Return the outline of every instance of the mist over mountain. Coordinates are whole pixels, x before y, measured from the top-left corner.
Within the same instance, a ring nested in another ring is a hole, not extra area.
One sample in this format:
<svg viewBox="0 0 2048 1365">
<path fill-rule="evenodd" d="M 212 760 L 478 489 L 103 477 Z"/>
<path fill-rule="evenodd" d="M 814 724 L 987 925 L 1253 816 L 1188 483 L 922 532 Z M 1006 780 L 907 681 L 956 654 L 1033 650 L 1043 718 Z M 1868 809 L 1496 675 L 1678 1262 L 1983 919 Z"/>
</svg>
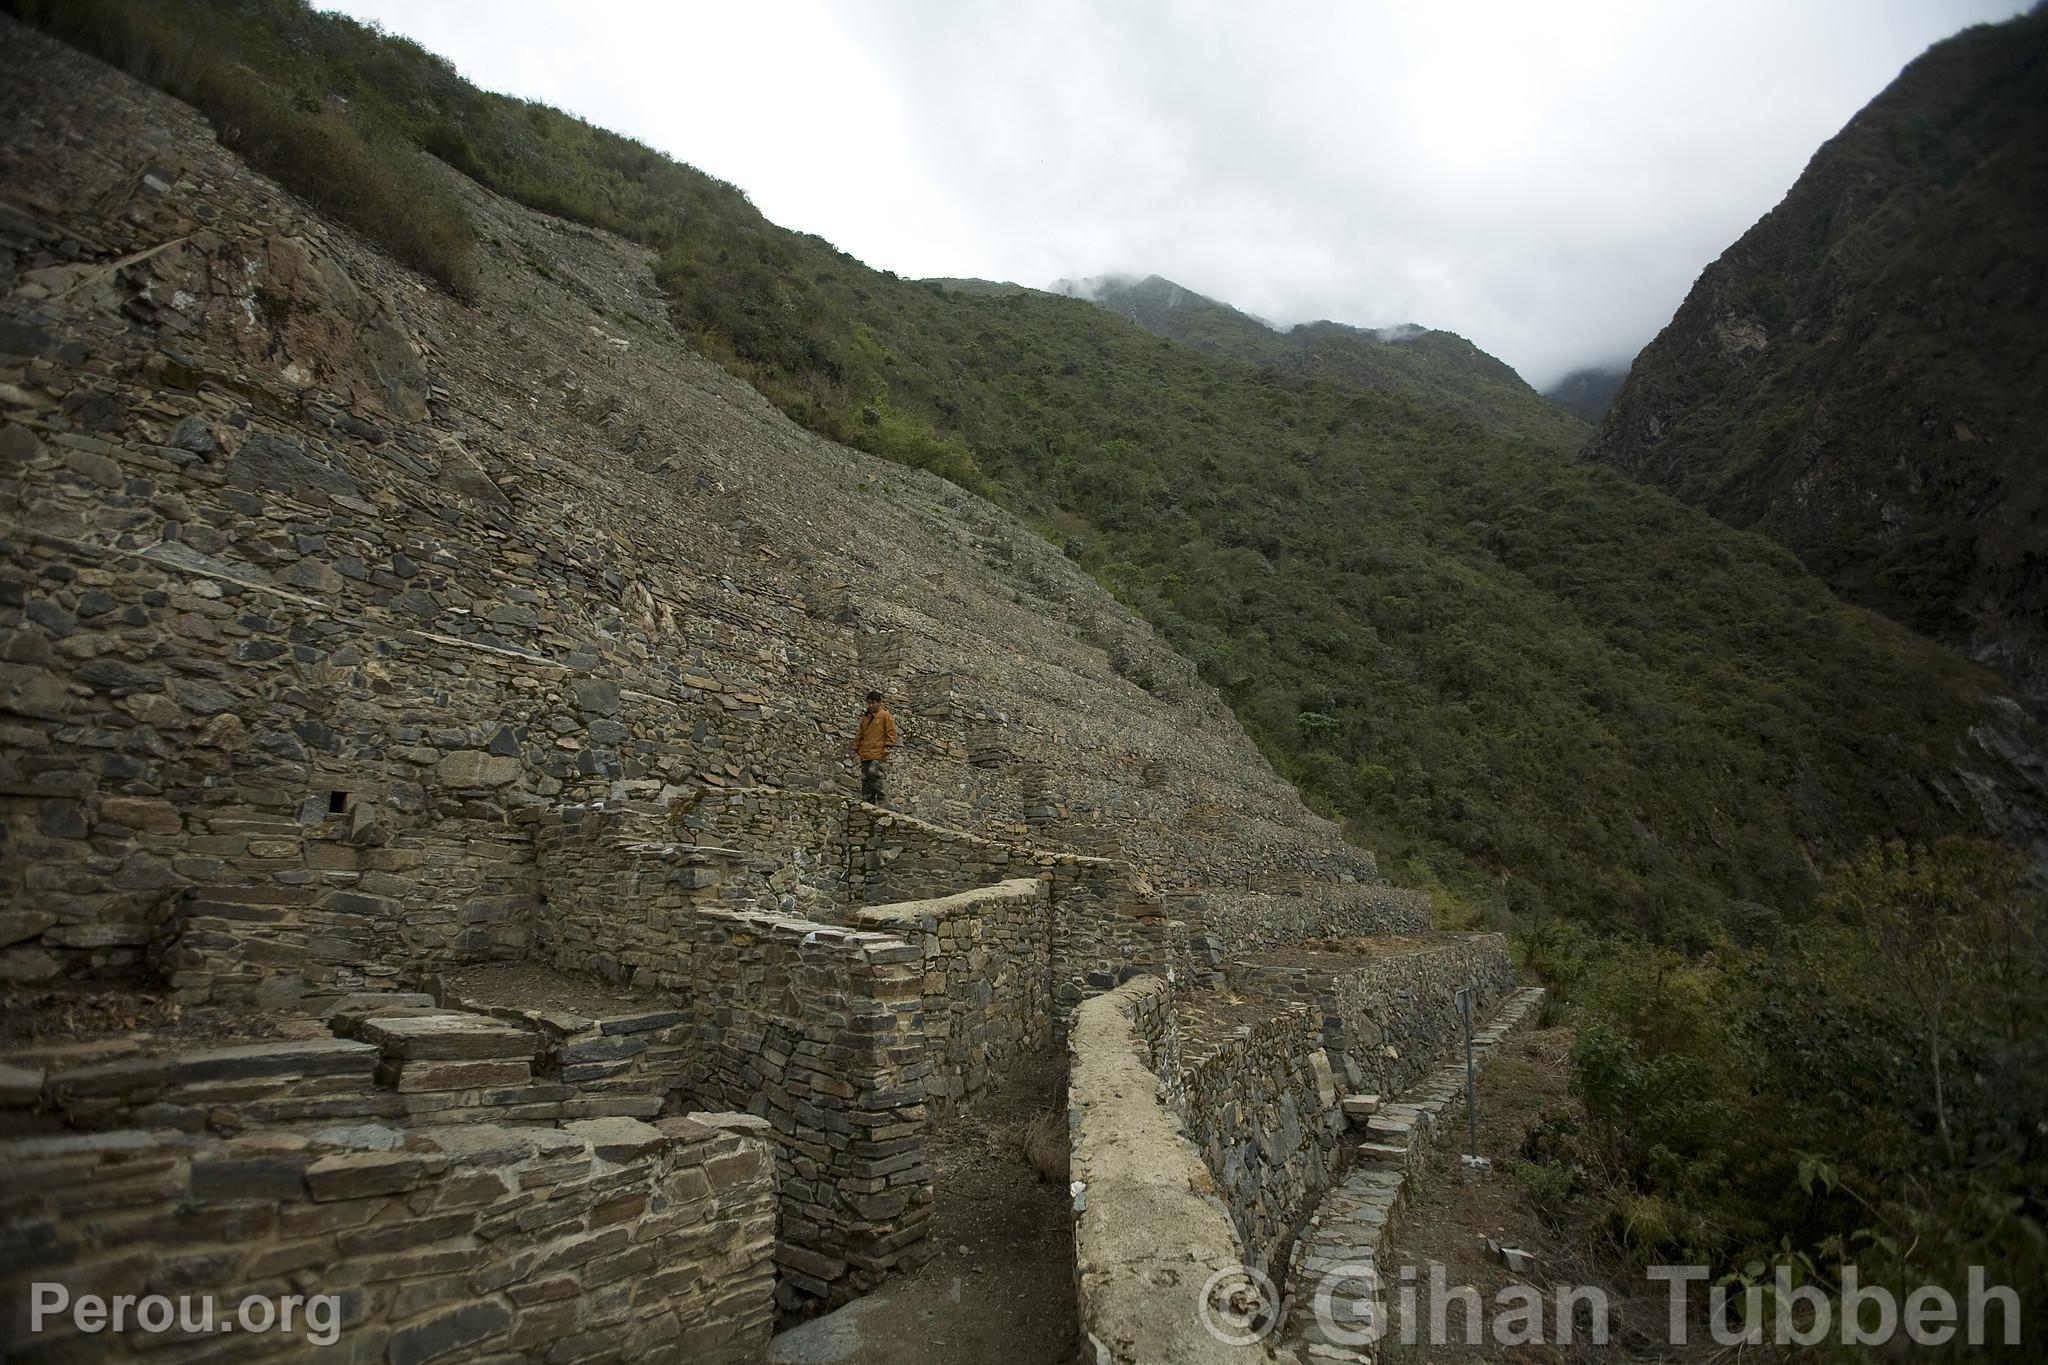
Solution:
<svg viewBox="0 0 2048 1365">
<path fill-rule="evenodd" d="M 1544 391 L 1544 397 L 1564 408 L 1588 423 L 1597 424 L 1605 415 L 1628 375 L 1628 368 L 1589 367 L 1575 370 Z"/>
<path fill-rule="evenodd" d="M 2037 703 L 2048 702 L 2048 279 L 2048 10 L 2000 25 L 1974 27 L 1930 49 L 1818 151 L 1787 197 L 1706 270 L 1672 321 L 1642 355 L 1583 455 L 1783 542 L 1839 592 L 1996 665 Z"/>
</svg>

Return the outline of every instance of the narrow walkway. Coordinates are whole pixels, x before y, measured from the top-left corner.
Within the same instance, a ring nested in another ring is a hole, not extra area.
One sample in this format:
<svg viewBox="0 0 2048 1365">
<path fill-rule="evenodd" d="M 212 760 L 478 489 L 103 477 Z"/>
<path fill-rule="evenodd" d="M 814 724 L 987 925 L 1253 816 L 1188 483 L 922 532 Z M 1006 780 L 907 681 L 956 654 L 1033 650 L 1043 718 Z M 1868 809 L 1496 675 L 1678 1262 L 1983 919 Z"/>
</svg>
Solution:
<svg viewBox="0 0 2048 1365">
<path fill-rule="evenodd" d="M 1373 1362 L 1372 1345 L 1360 1343 L 1378 1310 L 1371 1287 L 1405 1189 L 1440 1134 L 1457 1141 L 1447 1122 L 1462 1113 L 1465 1101 L 1465 1066 L 1462 1057 L 1439 1068 L 1396 1102 L 1381 1103 L 1362 1117 L 1365 1137 L 1352 1167 L 1311 1216 L 1298 1237 L 1288 1265 L 1283 1343 L 1299 1346 L 1304 1360 L 1323 1362 Z M 1474 1034 L 1474 1065 L 1483 1068 L 1496 1045 L 1537 1013 L 1546 992 L 1538 986 L 1515 991 L 1501 1006 L 1491 1023 Z M 1328 1304 L 1332 1332 L 1319 1320 L 1317 1290 L 1332 1275 Z"/>
<path fill-rule="evenodd" d="M 875 1292 L 822 1316 L 789 1327 L 774 1338 L 768 1356 L 771 1365 L 923 1365 L 927 1362 L 975 1362 L 979 1365 L 1072 1365 L 1075 1328 L 1073 1243 L 1064 1163 L 1066 1138 L 1064 1054 L 1049 1052 L 1013 1059 L 999 1084 L 977 1098 L 969 1110 L 934 1129 L 927 1147 L 936 1172 L 931 1260 L 914 1273 L 891 1280 Z"/>
</svg>

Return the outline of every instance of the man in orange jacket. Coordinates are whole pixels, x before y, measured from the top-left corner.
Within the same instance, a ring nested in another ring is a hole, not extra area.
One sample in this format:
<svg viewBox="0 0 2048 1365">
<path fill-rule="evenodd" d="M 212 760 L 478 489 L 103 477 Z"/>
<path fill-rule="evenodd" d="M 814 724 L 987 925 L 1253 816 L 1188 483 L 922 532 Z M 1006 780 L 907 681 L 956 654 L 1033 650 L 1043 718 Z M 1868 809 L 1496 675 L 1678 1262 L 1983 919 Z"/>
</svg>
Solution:
<svg viewBox="0 0 2048 1365">
<path fill-rule="evenodd" d="M 854 755 L 860 761 L 862 800 L 883 805 L 882 768 L 890 748 L 900 742 L 900 733 L 892 715 L 881 703 L 882 693 L 871 690 L 866 697 L 866 708 L 860 720 L 853 746 Z"/>
</svg>

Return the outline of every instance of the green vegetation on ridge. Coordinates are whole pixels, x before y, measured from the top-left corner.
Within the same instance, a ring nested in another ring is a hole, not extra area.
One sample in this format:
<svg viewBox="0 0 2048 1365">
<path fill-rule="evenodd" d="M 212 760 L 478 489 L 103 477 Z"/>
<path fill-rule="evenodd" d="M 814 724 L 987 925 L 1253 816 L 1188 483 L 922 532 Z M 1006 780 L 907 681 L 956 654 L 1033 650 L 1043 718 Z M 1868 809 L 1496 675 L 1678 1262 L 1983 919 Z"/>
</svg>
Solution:
<svg viewBox="0 0 2048 1365">
<path fill-rule="evenodd" d="M 1331 379 L 1376 391 L 1402 394 L 1412 401 L 1487 425 L 1509 425 L 1529 435 L 1575 445 L 1591 434 L 1583 422 L 1537 395 L 1511 367 L 1454 333 L 1412 326 L 1389 329 L 1397 339 L 1386 339 L 1378 332 L 1328 321 L 1307 322 L 1280 332 L 1254 317 L 1155 275 L 1137 281 L 1109 280 L 1093 282 L 1092 301 L 1154 333 L 1206 353 L 1287 372 Z"/>
<path fill-rule="evenodd" d="M 1947 1274 L 1973 1258 L 2023 1285 L 2043 1264 L 2039 907 L 2009 859 L 1937 836 L 1974 830 L 1955 764 L 1987 679 L 1914 635 L 1839 602 L 1787 552 L 1602 469 L 1573 463 L 1576 424 L 1505 381 L 1489 393 L 1477 350 L 1404 351 L 1428 366 L 1371 370 L 1393 348 L 1315 333 L 1285 356 L 1216 315 L 1181 345 L 1081 301 L 1024 289 L 899 280 L 764 220 L 737 190 L 558 111 L 475 90 L 423 49 L 289 0 L 6 0 L 18 11 L 188 97 L 223 125 L 251 110 L 283 127 L 266 168 L 326 206 L 304 154 L 331 138 L 419 193 L 336 207 L 344 219 L 456 288 L 484 254 L 470 251 L 458 201 L 419 172 L 416 147 L 529 206 L 616 231 L 655 249 L 677 324 L 802 423 L 983 492 L 1033 520 L 1199 664 L 1274 762 L 1400 877 L 1434 886 L 1456 910 L 1514 928 L 1582 1021 L 1575 1073 L 1590 1129 L 1547 1134 L 1524 1176 L 1564 1205 L 1602 1209 L 1617 1241 L 1645 1259 L 1823 1263 L 1858 1257 L 1890 1273 Z M 1937 1019 L 1910 985 L 1933 972 L 1963 1001 Z M 437 252 L 408 252 L 408 213 L 445 225 Z"/>
</svg>

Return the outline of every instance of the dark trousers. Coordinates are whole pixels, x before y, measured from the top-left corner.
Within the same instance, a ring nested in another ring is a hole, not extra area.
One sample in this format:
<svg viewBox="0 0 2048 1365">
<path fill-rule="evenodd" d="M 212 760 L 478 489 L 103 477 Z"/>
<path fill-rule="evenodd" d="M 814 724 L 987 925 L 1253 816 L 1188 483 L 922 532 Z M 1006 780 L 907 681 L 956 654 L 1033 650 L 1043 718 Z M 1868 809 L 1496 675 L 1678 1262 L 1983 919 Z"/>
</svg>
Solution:
<svg viewBox="0 0 2048 1365">
<path fill-rule="evenodd" d="M 860 763 L 861 771 L 861 796 L 864 801 L 880 805 L 884 799 L 882 785 L 883 761 L 876 759 L 862 759 Z"/>
</svg>

